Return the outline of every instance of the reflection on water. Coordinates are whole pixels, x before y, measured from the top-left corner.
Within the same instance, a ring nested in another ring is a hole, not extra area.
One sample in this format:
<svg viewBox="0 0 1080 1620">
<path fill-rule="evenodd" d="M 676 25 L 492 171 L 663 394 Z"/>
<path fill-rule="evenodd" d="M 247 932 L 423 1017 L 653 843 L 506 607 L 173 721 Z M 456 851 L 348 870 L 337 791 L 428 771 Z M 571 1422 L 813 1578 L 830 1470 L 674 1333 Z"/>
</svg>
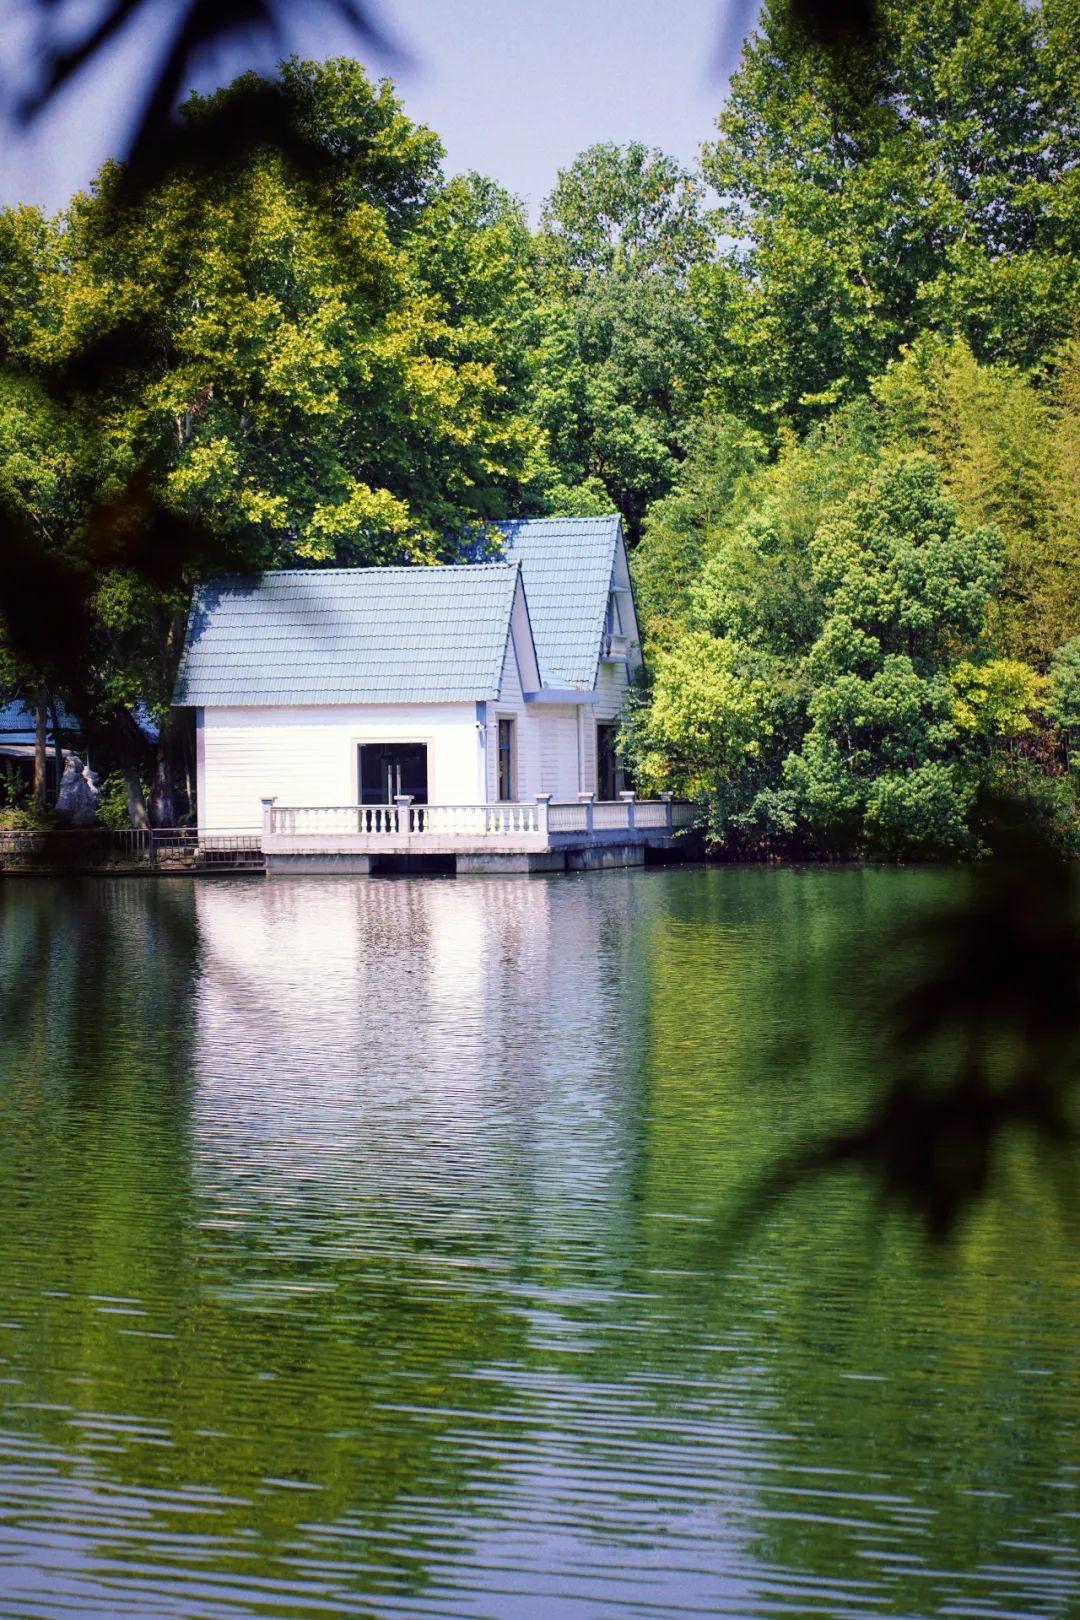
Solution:
<svg viewBox="0 0 1080 1620">
<path fill-rule="evenodd" d="M 0 1056 L 0 1612 L 5 1616 L 484 1615 L 1056 1615 L 1080 1613 L 1077 1223 L 1019 1151 L 953 1253 L 929 1254 L 901 1224 L 881 1225 L 865 1189 L 846 1178 L 795 1196 L 720 1265 L 714 1220 L 779 1149 L 850 1114 L 867 1092 L 881 932 L 908 906 L 946 900 L 953 876 L 918 872 L 679 871 L 536 880 L 241 880 L 7 884 L 0 895 L 5 1038 Z M 838 948 L 860 969 L 835 975 Z"/>
</svg>

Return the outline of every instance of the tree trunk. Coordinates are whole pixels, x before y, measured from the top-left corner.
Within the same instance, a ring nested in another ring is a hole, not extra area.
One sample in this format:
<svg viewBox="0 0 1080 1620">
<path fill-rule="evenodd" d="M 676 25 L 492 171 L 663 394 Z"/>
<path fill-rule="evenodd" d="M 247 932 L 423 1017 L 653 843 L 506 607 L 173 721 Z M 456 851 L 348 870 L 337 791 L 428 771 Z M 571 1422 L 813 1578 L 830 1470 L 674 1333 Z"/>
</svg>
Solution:
<svg viewBox="0 0 1080 1620">
<path fill-rule="evenodd" d="M 140 776 L 140 759 L 145 747 L 143 736 L 130 714 L 121 708 L 114 716 L 112 731 L 117 762 L 126 787 L 129 813 L 132 827 L 137 830 L 149 828 L 150 822 Z"/>
<path fill-rule="evenodd" d="M 176 716 L 171 710 L 161 728 L 156 754 L 154 778 L 149 805 L 151 822 L 158 827 L 174 827 L 177 823 L 176 795 L 182 760 L 182 742 Z"/>
<path fill-rule="evenodd" d="M 44 684 L 39 684 L 35 693 L 35 733 L 33 795 L 34 807 L 39 814 L 44 814 L 47 807 L 47 712 L 48 696 Z"/>
<path fill-rule="evenodd" d="M 150 798 L 150 815 L 152 823 L 159 827 L 175 827 L 178 823 L 186 754 L 187 718 L 178 711 L 170 708 L 160 729 L 154 765 L 154 775 Z M 188 614 L 180 609 L 173 614 L 166 633 L 164 650 L 169 689 L 173 685 L 184 643 Z"/>
<path fill-rule="evenodd" d="M 64 771 L 63 740 L 59 720 L 59 713 L 58 704 L 50 694 L 49 706 L 54 742 L 55 782 L 55 793 L 58 798 Z"/>
</svg>

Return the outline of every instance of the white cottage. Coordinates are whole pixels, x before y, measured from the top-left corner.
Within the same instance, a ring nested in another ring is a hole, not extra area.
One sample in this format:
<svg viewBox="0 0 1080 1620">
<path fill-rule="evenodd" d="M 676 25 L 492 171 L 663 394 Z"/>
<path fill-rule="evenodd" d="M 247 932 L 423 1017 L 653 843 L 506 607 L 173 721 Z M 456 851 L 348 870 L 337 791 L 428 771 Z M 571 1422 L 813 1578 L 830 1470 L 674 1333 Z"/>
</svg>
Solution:
<svg viewBox="0 0 1080 1620">
<path fill-rule="evenodd" d="M 196 711 L 198 819 L 203 832 L 262 827 L 265 801 L 307 810 L 390 805 L 405 795 L 417 806 L 481 806 L 534 803 L 538 795 L 575 806 L 583 794 L 617 802 L 621 785 L 615 751 L 616 722 L 627 685 L 640 661 L 640 641 L 620 520 L 611 518 L 535 519 L 503 523 L 504 559 L 463 566 L 281 570 L 250 579 L 226 578 L 201 587 L 194 598 L 175 702 Z"/>
</svg>

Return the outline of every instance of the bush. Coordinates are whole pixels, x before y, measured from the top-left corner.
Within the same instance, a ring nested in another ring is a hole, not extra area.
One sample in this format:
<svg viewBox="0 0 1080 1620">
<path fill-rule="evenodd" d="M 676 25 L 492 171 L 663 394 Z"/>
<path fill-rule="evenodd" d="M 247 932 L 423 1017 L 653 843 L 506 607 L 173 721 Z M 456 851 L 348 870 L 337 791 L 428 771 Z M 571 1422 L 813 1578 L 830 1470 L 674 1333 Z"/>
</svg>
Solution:
<svg viewBox="0 0 1080 1620">
<path fill-rule="evenodd" d="M 0 831 L 46 831 L 54 829 L 57 824 L 55 815 L 52 811 L 38 812 L 32 804 L 21 806 L 10 804 L 0 809 Z"/>
<path fill-rule="evenodd" d="M 31 795 L 31 785 L 25 775 L 18 770 L 10 760 L 5 760 L 0 771 L 0 806 L 7 808 L 17 808 L 25 806 Z"/>
<path fill-rule="evenodd" d="M 117 830 L 130 830 L 131 824 L 126 787 L 122 777 L 117 774 L 110 774 L 104 778 L 100 786 L 97 814 L 98 823 L 107 828 Z"/>
</svg>

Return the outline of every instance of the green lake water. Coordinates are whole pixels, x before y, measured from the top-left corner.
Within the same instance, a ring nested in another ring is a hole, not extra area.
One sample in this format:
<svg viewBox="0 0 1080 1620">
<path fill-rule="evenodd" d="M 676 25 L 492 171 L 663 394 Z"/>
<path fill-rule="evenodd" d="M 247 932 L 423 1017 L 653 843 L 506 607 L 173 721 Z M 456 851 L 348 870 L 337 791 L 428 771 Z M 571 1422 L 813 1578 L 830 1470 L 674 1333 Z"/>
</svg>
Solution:
<svg viewBox="0 0 1080 1620">
<path fill-rule="evenodd" d="M 1080 1616 L 1080 1201 L 1018 1144 L 987 1201 L 946 1251 L 931 1249 L 851 1174 L 799 1190 L 770 1211 L 734 1251 L 717 1240 L 742 1191 L 790 1144 L 857 1116 L 875 1084 L 882 983 L 914 970 L 887 931 L 914 907 L 945 904 L 964 875 L 914 871 L 673 869 L 541 879 L 7 881 L 0 894 L 0 1613 L 3 1617 L 476 1616 Z"/>
</svg>

